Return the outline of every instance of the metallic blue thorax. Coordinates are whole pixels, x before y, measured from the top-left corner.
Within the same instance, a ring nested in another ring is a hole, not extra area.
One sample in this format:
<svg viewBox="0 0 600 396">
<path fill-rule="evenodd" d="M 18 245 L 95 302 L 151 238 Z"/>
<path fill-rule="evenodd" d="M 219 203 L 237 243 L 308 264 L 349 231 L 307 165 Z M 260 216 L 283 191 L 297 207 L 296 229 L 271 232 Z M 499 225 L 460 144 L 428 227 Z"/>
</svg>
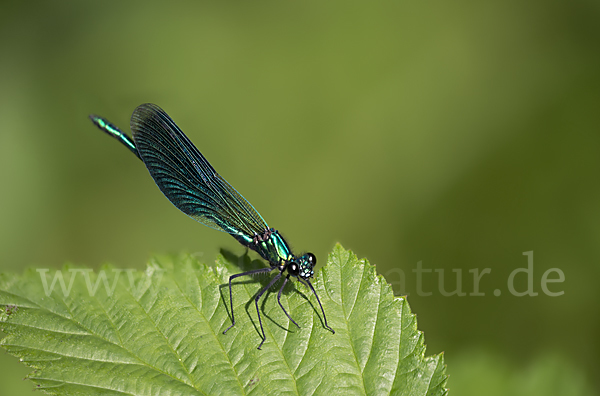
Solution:
<svg viewBox="0 0 600 396">
<path fill-rule="evenodd" d="M 232 234 L 239 242 L 258 253 L 261 257 L 269 262 L 273 266 L 278 266 L 286 262 L 292 261 L 294 257 L 287 243 L 276 229 L 272 229 L 267 230 L 261 235 L 256 235 L 252 238 L 242 234 Z"/>
</svg>

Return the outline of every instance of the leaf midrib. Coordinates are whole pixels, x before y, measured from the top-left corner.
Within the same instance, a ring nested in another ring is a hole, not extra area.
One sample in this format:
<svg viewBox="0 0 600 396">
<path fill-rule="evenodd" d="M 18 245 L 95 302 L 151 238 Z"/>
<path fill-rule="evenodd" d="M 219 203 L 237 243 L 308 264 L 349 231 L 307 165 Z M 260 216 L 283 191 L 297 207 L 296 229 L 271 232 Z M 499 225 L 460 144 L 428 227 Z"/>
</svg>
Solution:
<svg viewBox="0 0 600 396">
<path fill-rule="evenodd" d="M 226 357 L 231 367 L 235 374 L 236 379 L 241 390 L 243 395 L 247 394 L 246 393 L 241 383 L 239 378 L 239 374 L 236 369 L 232 362 L 221 341 L 217 335 L 214 328 L 210 325 L 210 321 L 206 317 L 198 308 L 189 298 L 187 294 L 182 290 L 178 282 L 174 281 L 178 289 L 185 297 L 188 302 L 198 313 L 202 318 L 207 326 L 211 331 L 212 336 L 218 343 L 223 353 Z M 197 288 L 200 288 L 199 284 Z M 217 303 L 216 307 L 219 305 Z"/>
<path fill-rule="evenodd" d="M 361 384 L 362 386 L 363 394 L 367 395 L 367 393 L 362 370 L 358 361 L 356 352 L 354 344 L 352 337 L 349 337 L 349 343 L 352 349 L 352 355 L 355 361 L 357 369 L 360 373 Z M 363 264 L 362 266 L 361 277 L 353 304 L 349 314 L 351 315 L 356 304 L 360 290 L 364 277 L 366 266 Z M 346 325 L 346 329 L 350 328 L 348 319 L 349 315 L 346 315 L 346 310 L 342 300 L 342 307 L 344 314 L 344 320 Z M 345 260 L 348 265 L 350 261 L 353 258 L 352 255 L 348 254 L 348 258 Z M 342 290 L 344 286 L 340 280 L 340 284 L 341 298 L 344 295 Z M 344 266 L 340 265 L 340 270 L 341 272 Z M 341 264 L 341 257 L 338 256 L 338 260 L 339 260 Z M 358 262 L 359 265 L 363 263 Z"/>
</svg>

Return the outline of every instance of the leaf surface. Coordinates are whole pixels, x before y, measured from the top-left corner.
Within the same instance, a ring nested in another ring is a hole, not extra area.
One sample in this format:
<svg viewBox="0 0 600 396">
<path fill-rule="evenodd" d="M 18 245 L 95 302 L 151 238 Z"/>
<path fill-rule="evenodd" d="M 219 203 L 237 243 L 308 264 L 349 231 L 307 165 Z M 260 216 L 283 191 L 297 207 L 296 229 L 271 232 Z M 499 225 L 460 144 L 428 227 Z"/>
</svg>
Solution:
<svg viewBox="0 0 600 396">
<path fill-rule="evenodd" d="M 394 297 L 392 289 L 367 261 L 337 245 L 329 256 L 327 265 L 317 273 L 314 285 L 335 335 L 324 327 L 318 303 L 310 290 L 298 282 L 288 284 L 281 298 L 282 304 L 301 328 L 290 322 L 277 303 L 278 286 L 265 293 L 259 304 L 267 339 L 261 350 L 256 350 L 260 340 L 259 324 L 253 298 L 273 275 L 248 279 L 241 277 L 232 282 L 236 325 L 224 335 L 223 331 L 230 325 L 228 278 L 230 274 L 262 266 L 262 262 L 228 254 L 219 258 L 214 266 L 207 266 L 187 255 L 154 258 L 145 272 L 104 267 L 100 272 L 66 267 L 60 271 L 27 270 L 23 276 L 3 274 L 0 279 L 0 324 L 6 334 L 1 343 L 6 350 L 35 370 L 28 377 L 44 392 L 55 395 L 374 395 L 440 396 L 447 394 L 445 368 L 442 354 L 426 358 L 422 332 L 417 331 L 416 320 L 404 298 Z"/>
</svg>

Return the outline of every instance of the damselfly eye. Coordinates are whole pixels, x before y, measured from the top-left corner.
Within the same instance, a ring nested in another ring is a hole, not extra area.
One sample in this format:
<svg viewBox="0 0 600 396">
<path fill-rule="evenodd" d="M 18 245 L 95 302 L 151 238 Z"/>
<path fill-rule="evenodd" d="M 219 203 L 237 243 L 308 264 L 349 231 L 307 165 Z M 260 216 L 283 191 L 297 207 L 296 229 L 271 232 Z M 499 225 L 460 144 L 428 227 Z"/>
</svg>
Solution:
<svg viewBox="0 0 600 396">
<path fill-rule="evenodd" d="M 313 266 L 316 265 L 317 260 L 315 255 L 311 253 L 307 253 L 306 255 L 308 260 Z"/>
<path fill-rule="evenodd" d="M 299 272 L 299 266 L 294 262 L 293 262 L 289 264 L 287 268 L 288 273 L 293 276 L 298 276 Z"/>
</svg>

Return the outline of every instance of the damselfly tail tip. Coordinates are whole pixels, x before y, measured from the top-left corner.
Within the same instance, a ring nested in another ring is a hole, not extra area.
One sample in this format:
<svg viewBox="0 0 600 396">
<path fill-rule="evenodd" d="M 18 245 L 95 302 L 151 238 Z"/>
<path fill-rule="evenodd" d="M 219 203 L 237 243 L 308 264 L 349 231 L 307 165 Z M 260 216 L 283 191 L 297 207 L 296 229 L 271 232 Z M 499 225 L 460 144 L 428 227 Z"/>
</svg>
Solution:
<svg viewBox="0 0 600 396">
<path fill-rule="evenodd" d="M 88 117 L 96 126 L 101 128 L 102 127 L 101 122 L 103 120 L 102 117 L 99 116 L 94 114 L 90 114 Z"/>
</svg>

